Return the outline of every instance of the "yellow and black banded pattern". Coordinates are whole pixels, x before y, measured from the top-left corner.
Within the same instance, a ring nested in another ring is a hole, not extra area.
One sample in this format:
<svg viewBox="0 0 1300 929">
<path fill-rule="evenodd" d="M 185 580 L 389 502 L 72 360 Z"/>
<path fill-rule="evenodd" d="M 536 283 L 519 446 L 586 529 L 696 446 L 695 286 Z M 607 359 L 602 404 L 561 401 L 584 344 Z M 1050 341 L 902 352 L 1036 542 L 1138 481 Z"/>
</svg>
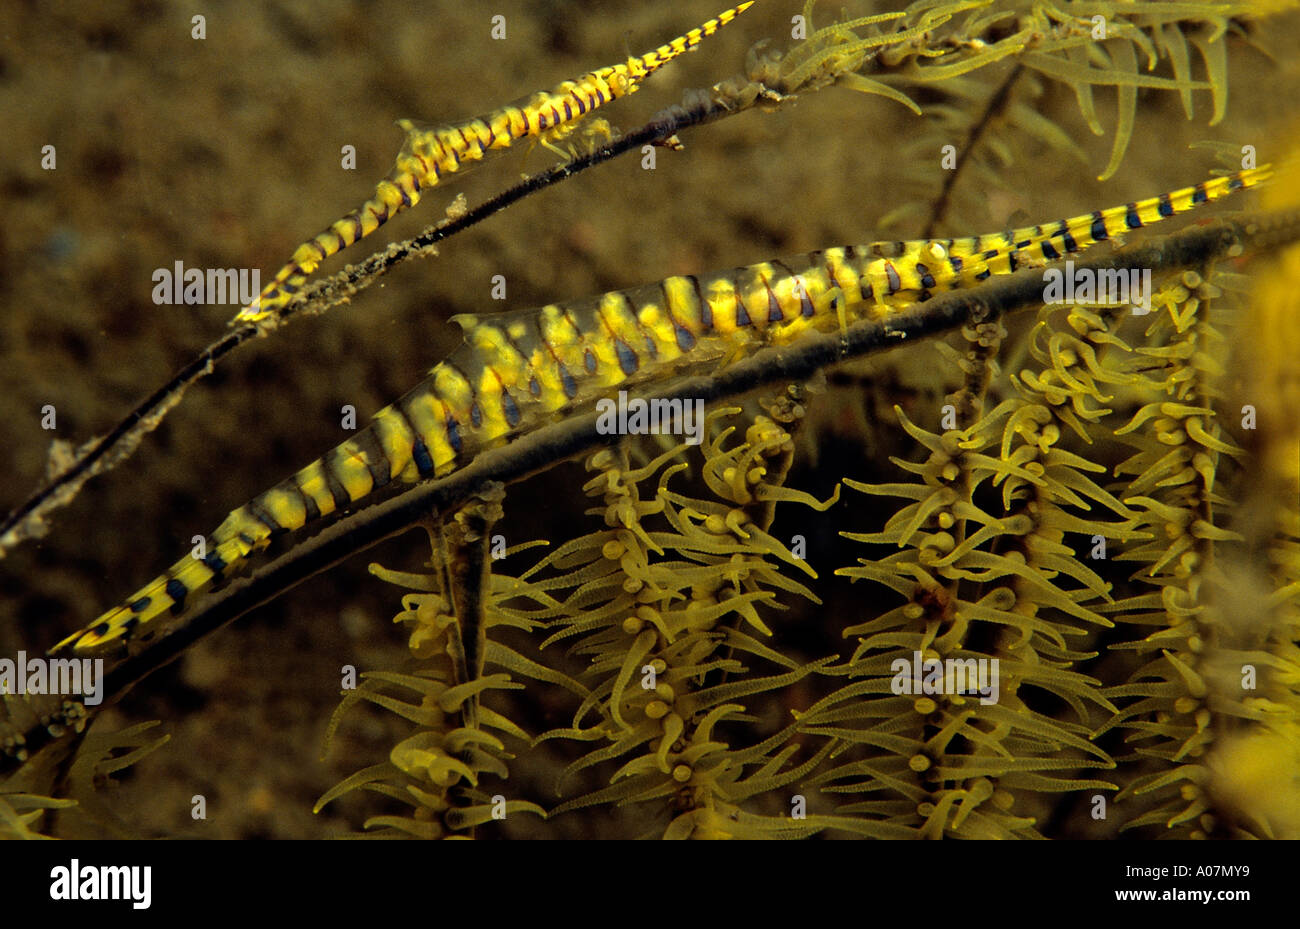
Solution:
<svg viewBox="0 0 1300 929">
<path fill-rule="evenodd" d="M 525 138 L 559 137 L 570 131 L 578 120 L 610 101 L 634 93 L 649 75 L 711 36 L 754 4 L 755 0 L 747 0 L 694 29 L 649 52 L 616 65 L 600 68 L 552 89 L 524 97 L 485 116 L 449 126 L 424 127 L 404 118 L 397 123 L 408 135 L 392 170 L 377 186 L 372 198 L 296 249 L 292 257 L 252 303 L 240 310 L 232 324 L 263 320 L 288 303 L 321 262 L 374 232 L 390 218 L 420 202 L 421 193 L 473 162 L 481 161 L 491 151 L 505 149 Z"/>
<path fill-rule="evenodd" d="M 810 331 L 833 332 L 843 323 L 882 317 L 945 290 L 957 289 L 1026 266 L 1053 261 L 1266 180 L 1271 169 L 1264 167 L 1208 181 L 1154 198 L 1051 223 L 963 239 L 911 241 L 833 248 L 707 275 L 671 277 L 654 284 L 566 303 L 484 317 L 458 316 L 466 342 L 399 401 L 379 411 L 365 430 L 228 516 L 207 541 L 205 558 L 188 557 L 56 648 L 90 653 L 162 630 L 158 618 L 182 614 L 188 599 L 278 535 L 355 504 L 385 485 L 443 475 L 469 462 L 478 452 L 622 388 L 681 375 L 700 366 L 721 364 L 760 344 L 785 344 Z"/>
</svg>

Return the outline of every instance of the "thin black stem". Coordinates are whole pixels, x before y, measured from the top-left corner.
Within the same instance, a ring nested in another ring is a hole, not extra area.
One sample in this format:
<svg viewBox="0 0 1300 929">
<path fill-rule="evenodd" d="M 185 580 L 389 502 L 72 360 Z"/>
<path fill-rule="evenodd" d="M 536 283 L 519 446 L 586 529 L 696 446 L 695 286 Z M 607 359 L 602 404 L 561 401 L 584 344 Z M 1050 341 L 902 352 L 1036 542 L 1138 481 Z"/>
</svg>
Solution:
<svg viewBox="0 0 1300 929">
<path fill-rule="evenodd" d="M 941 192 L 934 204 L 928 221 L 920 237 L 926 239 L 935 238 L 937 229 L 946 215 L 951 204 L 951 196 L 957 182 L 974 151 L 978 148 L 981 139 L 997 117 L 1003 113 L 1008 105 L 1013 87 L 1024 70 L 1023 65 L 1017 63 L 1002 84 L 990 98 L 982 114 L 972 125 L 953 169 L 946 172 Z"/>
</svg>

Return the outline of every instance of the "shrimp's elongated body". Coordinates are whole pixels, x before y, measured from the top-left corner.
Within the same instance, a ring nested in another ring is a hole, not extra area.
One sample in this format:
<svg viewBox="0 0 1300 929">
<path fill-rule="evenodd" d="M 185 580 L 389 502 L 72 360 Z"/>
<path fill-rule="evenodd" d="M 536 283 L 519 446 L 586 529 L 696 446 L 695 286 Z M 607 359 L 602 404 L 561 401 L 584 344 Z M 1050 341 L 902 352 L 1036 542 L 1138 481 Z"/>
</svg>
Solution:
<svg viewBox="0 0 1300 929">
<path fill-rule="evenodd" d="M 531 94 L 486 115 L 448 126 L 426 127 L 405 119 L 397 123 L 408 135 L 392 170 L 377 186 L 372 198 L 297 248 L 290 259 L 256 298 L 239 312 L 231 324 L 262 321 L 289 302 L 321 262 L 374 232 L 392 217 L 418 203 L 423 192 L 470 165 L 525 138 L 543 139 L 567 134 L 574 123 L 610 101 L 636 92 L 647 77 L 669 62 L 697 46 L 753 5 L 754 0 L 746 0 L 698 27 L 649 52 L 562 83 L 551 90 Z"/>
<path fill-rule="evenodd" d="M 943 291 L 972 286 L 994 274 L 1012 273 L 1022 264 L 1051 262 L 1265 180 L 1271 172 L 1265 166 L 1204 182 L 1153 198 L 1050 223 L 977 237 L 873 244 L 827 249 L 707 275 L 671 277 L 657 283 L 561 304 L 482 317 L 460 316 L 466 342 L 402 399 L 380 410 L 364 430 L 232 513 L 207 539 L 205 558 L 187 557 L 55 648 L 91 655 L 165 630 L 165 617 L 182 617 L 190 598 L 281 534 L 358 503 L 391 482 L 412 482 L 452 472 L 486 448 L 509 440 L 597 399 L 636 384 L 666 380 L 705 365 L 716 365 L 768 344 L 786 344 L 811 331 L 830 332 L 851 321 L 882 318 Z"/>
</svg>

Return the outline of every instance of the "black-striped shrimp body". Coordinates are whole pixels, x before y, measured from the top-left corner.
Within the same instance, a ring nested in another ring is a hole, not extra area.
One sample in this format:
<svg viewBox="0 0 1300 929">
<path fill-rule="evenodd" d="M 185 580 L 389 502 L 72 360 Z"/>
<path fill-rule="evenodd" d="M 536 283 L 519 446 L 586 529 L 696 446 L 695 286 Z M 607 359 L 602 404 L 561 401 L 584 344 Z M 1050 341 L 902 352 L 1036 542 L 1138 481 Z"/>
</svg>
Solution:
<svg viewBox="0 0 1300 929">
<path fill-rule="evenodd" d="M 645 79 L 671 61 L 699 45 L 752 6 L 755 0 L 746 0 L 714 18 L 645 54 L 628 58 L 626 62 L 597 69 L 560 85 L 522 98 L 481 117 L 446 126 L 426 126 L 405 118 L 397 123 L 408 134 L 391 173 L 379 182 L 372 198 L 300 246 L 253 302 L 240 310 L 234 322 L 261 321 L 289 303 L 322 261 L 360 241 L 399 213 L 417 204 L 424 192 L 491 154 L 526 138 L 540 139 L 563 136 L 595 109 L 638 90 Z"/>
<path fill-rule="evenodd" d="M 671 277 L 657 283 L 567 303 L 482 317 L 458 316 L 466 342 L 403 398 L 379 411 L 363 431 L 228 516 L 207 541 L 204 558 L 187 557 L 86 628 L 55 646 L 89 654 L 163 631 L 166 617 L 182 615 L 191 597 L 280 534 L 361 502 L 389 482 L 407 483 L 444 474 L 470 461 L 478 452 L 626 387 L 665 380 L 708 366 L 716 367 L 761 345 L 788 343 L 811 331 L 830 332 L 855 320 L 883 318 L 943 290 L 972 286 L 994 274 L 1008 274 L 1027 261 L 1050 262 L 1263 181 L 1271 171 L 1265 167 L 1222 177 L 1154 198 L 1051 223 L 966 239 L 899 242 L 835 248 L 706 275 Z"/>
</svg>

